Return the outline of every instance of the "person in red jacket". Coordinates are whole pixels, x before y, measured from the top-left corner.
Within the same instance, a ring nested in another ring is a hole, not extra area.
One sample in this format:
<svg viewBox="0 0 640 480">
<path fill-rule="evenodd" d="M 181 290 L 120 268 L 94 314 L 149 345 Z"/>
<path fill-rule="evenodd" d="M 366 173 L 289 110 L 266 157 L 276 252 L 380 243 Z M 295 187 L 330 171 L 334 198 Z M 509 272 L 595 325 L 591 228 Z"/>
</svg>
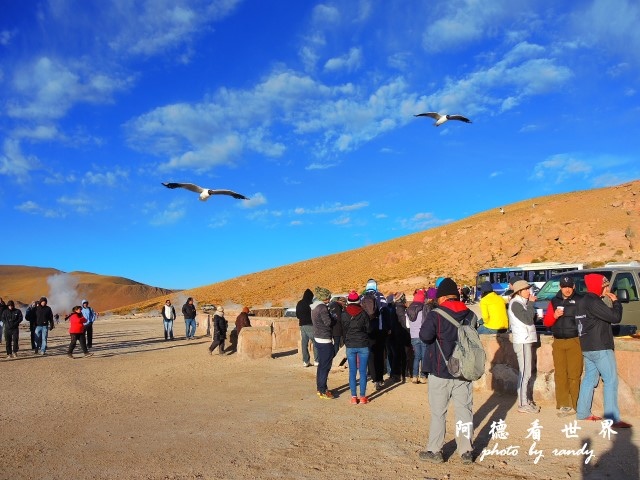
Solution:
<svg viewBox="0 0 640 480">
<path fill-rule="evenodd" d="M 94 354 L 88 352 L 86 341 L 84 334 L 84 326 L 87 321 L 82 314 L 82 306 L 76 306 L 72 308 L 73 313 L 68 316 L 69 324 L 69 331 L 71 340 L 67 354 L 68 358 L 73 358 L 73 351 L 79 339 L 80 345 L 85 357 L 88 357 Z"/>
</svg>

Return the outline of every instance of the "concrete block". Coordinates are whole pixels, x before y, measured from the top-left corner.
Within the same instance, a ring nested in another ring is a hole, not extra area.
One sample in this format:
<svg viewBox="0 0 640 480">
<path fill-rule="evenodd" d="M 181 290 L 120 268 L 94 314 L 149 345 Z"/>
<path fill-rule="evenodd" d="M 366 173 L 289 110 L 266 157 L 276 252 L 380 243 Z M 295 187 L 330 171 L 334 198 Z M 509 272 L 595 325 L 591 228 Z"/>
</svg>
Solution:
<svg viewBox="0 0 640 480">
<path fill-rule="evenodd" d="M 270 358 L 272 355 L 272 331 L 271 327 L 252 327 L 243 327 L 238 338 L 238 357 L 241 359 L 247 359 Z"/>
</svg>

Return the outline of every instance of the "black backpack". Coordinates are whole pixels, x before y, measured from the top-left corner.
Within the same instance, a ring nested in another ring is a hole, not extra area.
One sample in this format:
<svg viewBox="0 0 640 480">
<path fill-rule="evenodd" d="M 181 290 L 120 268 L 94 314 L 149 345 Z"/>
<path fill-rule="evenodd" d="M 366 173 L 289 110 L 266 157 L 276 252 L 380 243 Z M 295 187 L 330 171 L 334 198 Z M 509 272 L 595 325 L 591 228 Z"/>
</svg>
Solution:
<svg viewBox="0 0 640 480">
<path fill-rule="evenodd" d="M 363 310 L 367 313 L 370 319 L 374 319 L 378 317 L 380 313 L 376 296 L 375 292 L 369 290 L 364 293 L 361 302 L 361 306 Z"/>
</svg>

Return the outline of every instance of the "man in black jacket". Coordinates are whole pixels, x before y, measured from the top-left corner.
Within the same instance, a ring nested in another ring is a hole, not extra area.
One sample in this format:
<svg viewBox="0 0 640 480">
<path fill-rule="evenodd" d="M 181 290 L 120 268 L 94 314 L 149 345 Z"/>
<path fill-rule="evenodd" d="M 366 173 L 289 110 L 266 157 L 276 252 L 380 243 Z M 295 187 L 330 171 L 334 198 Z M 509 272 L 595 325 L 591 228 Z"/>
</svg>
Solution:
<svg viewBox="0 0 640 480">
<path fill-rule="evenodd" d="M 47 298 L 42 296 L 36 309 L 36 326 L 35 330 L 36 344 L 36 354 L 39 350 L 40 355 L 45 355 L 47 346 L 48 332 L 54 329 L 54 322 L 52 310 L 47 304 Z"/>
<path fill-rule="evenodd" d="M 35 332 L 36 328 L 36 312 L 38 304 L 38 301 L 33 301 L 27 309 L 26 308 L 25 319 L 29 322 L 30 338 L 31 344 L 31 348 L 35 355 L 38 351 Z"/>
<path fill-rule="evenodd" d="M 572 415 L 576 413 L 578 397 L 583 366 L 583 359 L 578 330 L 578 326 L 576 318 L 578 302 L 583 298 L 575 290 L 574 278 L 570 276 L 565 276 L 560 279 L 560 289 L 557 294 L 549 303 L 543 322 L 545 326 L 550 327 L 554 338 L 552 349 L 554 368 L 555 388 L 557 415 L 561 417 Z"/>
<path fill-rule="evenodd" d="M 585 367 L 585 373 L 581 383 L 576 415 L 579 420 L 586 420 L 597 421 L 603 418 L 591 414 L 594 390 L 601 376 L 604 384 L 604 418 L 613 421 L 612 428 L 628 428 L 632 425 L 620 420 L 620 415 L 618 403 L 618 379 L 613 336 L 611 324 L 620 323 L 622 316 L 622 306 L 615 295 L 604 290 L 608 280 L 602 274 L 585 274 L 585 281 L 587 292 L 579 304 L 576 317 L 578 321 L 578 328 Z M 607 306 L 603 300 L 603 296 L 612 301 L 612 307 Z"/>
<path fill-rule="evenodd" d="M 4 324 L 4 331 L 6 346 L 7 358 L 17 358 L 17 354 L 19 347 L 19 326 L 23 318 L 22 313 L 20 309 L 16 309 L 13 300 L 9 300 L 0 317 L 0 319 Z"/>
<path fill-rule="evenodd" d="M 318 359 L 318 353 L 314 338 L 313 327 L 311 316 L 311 305 L 313 301 L 314 294 L 310 289 L 306 289 L 301 300 L 296 304 L 296 316 L 299 321 L 301 336 L 301 347 L 303 363 L 304 368 L 310 366 L 309 341 L 313 343 L 314 363 L 317 367 Z"/>
<path fill-rule="evenodd" d="M 196 327 L 196 319 L 197 313 L 195 305 L 192 297 L 189 297 L 185 303 L 182 308 L 182 312 L 185 320 L 186 334 L 186 339 L 188 340 L 195 339 Z"/>
</svg>

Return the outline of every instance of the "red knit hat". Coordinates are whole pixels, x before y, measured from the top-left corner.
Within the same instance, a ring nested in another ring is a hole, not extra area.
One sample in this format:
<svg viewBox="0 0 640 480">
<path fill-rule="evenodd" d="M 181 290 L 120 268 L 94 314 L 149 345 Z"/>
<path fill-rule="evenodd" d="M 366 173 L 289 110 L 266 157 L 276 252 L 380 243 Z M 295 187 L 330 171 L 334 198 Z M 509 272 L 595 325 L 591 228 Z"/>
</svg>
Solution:
<svg viewBox="0 0 640 480">
<path fill-rule="evenodd" d="M 413 301 L 414 302 L 424 303 L 425 299 L 425 291 L 422 289 L 417 289 L 414 294 Z"/>
<path fill-rule="evenodd" d="M 348 303 L 358 303 L 360 299 L 359 295 L 355 290 L 351 290 L 348 295 L 347 300 Z"/>
</svg>

